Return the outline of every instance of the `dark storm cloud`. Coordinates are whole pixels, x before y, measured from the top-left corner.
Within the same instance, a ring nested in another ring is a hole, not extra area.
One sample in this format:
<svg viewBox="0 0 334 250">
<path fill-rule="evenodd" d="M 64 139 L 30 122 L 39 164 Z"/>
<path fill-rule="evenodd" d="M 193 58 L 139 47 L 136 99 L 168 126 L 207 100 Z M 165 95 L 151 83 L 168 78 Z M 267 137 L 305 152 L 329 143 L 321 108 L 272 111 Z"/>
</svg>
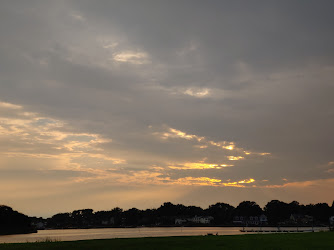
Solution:
<svg viewBox="0 0 334 250">
<path fill-rule="evenodd" d="M 277 71 L 277 67 L 294 67 L 309 60 L 318 59 L 333 62 L 332 52 L 333 48 L 333 38 L 331 30 L 333 21 L 331 13 L 332 1 L 326 1 L 317 2 L 311 1 L 224 1 L 210 1 L 206 2 L 198 1 L 142 1 L 134 3 L 133 1 L 101 1 L 97 4 L 88 1 L 84 2 L 74 3 L 89 19 L 98 20 L 108 24 L 112 23 L 124 31 L 130 37 L 132 42 L 138 44 L 163 61 L 168 61 L 168 57 L 175 63 L 175 52 L 187 46 L 192 41 L 199 43 L 203 52 L 203 64 L 216 65 L 219 72 L 224 71 L 224 66 L 229 66 L 239 60 L 243 60 L 260 70 L 273 66 Z"/>
</svg>

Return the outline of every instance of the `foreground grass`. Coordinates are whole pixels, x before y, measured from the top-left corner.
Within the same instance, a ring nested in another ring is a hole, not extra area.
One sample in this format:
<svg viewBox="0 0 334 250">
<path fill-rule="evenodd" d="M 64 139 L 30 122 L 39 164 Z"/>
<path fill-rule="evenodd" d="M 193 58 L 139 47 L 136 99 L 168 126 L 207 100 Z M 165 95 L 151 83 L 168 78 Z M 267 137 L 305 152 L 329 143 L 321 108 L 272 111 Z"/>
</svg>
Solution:
<svg viewBox="0 0 334 250">
<path fill-rule="evenodd" d="M 301 233 L 279 234 L 261 234 L 245 235 L 223 236 L 200 236 L 170 237 L 119 239 L 95 240 L 89 240 L 66 242 L 47 242 L 25 243 L 0 244 L 0 250 L 15 250 L 20 249 L 37 250 L 48 249 L 46 250 L 59 249 L 97 249 L 101 250 L 108 249 L 146 249 L 144 250 L 155 249 L 159 250 L 168 249 L 253 249 L 334 249 L 334 232 L 321 232 L 319 233 Z"/>
</svg>

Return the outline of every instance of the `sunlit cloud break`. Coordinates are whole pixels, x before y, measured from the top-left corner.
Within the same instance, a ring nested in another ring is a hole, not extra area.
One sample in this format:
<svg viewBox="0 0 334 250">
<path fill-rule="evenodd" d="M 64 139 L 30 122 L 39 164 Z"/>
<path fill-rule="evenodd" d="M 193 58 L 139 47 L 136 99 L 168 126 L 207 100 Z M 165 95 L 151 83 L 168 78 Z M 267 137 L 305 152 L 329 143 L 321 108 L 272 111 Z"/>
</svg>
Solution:
<svg viewBox="0 0 334 250">
<path fill-rule="evenodd" d="M 227 156 L 230 161 L 236 161 L 244 159 L 244 157 L 240 156 Z"/>
<path fill-rule="evenodd" d="M 201 98 L 206 97 L 210 95 L 210 90 L 207 88 L 200 89 L 188 88 L 190 89 L 186 89 L 183 93 L 186 95 L 192 96 L 194 97 Z"/>
<path fill-rule="evenodd" d="M 224 182 L 220 179 L 205 177 L 183 177 L 185 178 L 180 178 L 174 181 L 171 182 L 174 184 L 190 185 L 209 186 L 216 186 L 231 187 L 235 187 L 242 188 L 247 186 L 247 184 L 250 184 L 256 181 L 252 178 L 243 180 L 231 182 Z"/>
<path fill-rule="evenodd" d="M 229 164 L 211 164 L 200 162 L 188 162 L 186 163 L 177 165 L 173 165 L 169 166 L 168 167 L 172 169 L 184 169 L 182 170 L 189 169 L 220 169 L 226 167 L 231 167 L 235 165 Z"/>
<path fill-rule="evenodd" d="M 204 137 L 200 137 L 196 135 L 188 134 L 184 132 L 173 128 L 169 128 L 168 131 L 169 132 L 164 132 L 160 133 L 160 132 L 153 133 L 159 136 L 160 138 L 164 139 L 175 138 L 179 138 L 189 140 L 195 140 L 199 142 L 200 142 L 204 139 L 205 139 Z"/>
<path fill-rule="evenodd" d="M 118 52 L 113 55 L 113 60 L 116 60 L 114 61 L 124 63 L 139 64 L 144 64 L 149 62 L 148 58 L 149 58 L 147 53 L 143 52 L 128 51 L 124 51 L 122 52 Z"/>
<path fill-rule="evenodd" d="M 201 144 L 193 145 L 196 148 L 205 150 L 206 149 L 211 146 L 221 148 L 219 149 L 230 151 L 234 151 L 244 155 L 245 156 L 227 156 L 229 160 L 234 161 L 245 159 L 246 155 L 251 155 L 266 156 L 271 155 L 271 153 L 265 152 L 259 152 L 261 153 L 255 152 L 247 151 L 240 147 L 236 146 L 235 142 L 231 141 L 218 141 L 208 140 L 206 137 L 193 134 L 189 134 L 183 131 L 174 128 L 168 127 L 169 128 L 163 130 L 167 130 L 168 131 L 157 132 L 153 132 L 154 135 L 159 137 L 160 138 L 165 140 L 170 139 L 184 139 L 190 141 L 196 141 Z M 152 128 L 152 126 L 149 127 Z"/>
</svg>

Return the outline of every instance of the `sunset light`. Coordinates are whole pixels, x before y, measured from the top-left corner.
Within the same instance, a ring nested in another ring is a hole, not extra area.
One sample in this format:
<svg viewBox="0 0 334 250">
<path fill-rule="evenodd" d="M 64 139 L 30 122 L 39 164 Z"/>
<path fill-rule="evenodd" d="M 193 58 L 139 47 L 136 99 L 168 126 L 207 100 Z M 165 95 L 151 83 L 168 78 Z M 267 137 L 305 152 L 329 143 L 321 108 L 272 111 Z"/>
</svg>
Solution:
<svg viewBox="0 0 334 250">
<path fill-rule="evenodd" d="M 200 235 L 217 234 L 210 227 L 240 227 L 251 224 L 247 216 L 257 217 L 259 227 L 261 215 L 269 216 L 267 226 L 285 225 L 291 227 L 301 222 L 301 227 L 328 225 L 332 210 L 334 187 L 334 17 L 334 1 L 287 0 L 265 1 L 214 0 L 204 1 L 185 0 L 179 1 L 157 0 L 151 1 L 81 0 L 59 1 L 42 0 L 22 1 L 2 0 L 0 6 L 0 211 L 17 211 L 32 218 L 35 228 L 41 222 L 50 221 L 43 227 L 52 229 L 75 228 L 124 228 L 147 226 L 167 228 L 180 226 L 209 227 Z M 284 218 L 270 218 L 269 208 L 288 208 Z M 50 218 L 57 214 L 53 219 L 39 221 L 39 217 Z M 8 233 L 10 222 L 3 231 Z M 0 234 L 3 220 L 0 215 Z M 234 216 L 245 216 L 245 221 Z M 81 215 L 87 222 L 78 220 Z"/>
</svg>

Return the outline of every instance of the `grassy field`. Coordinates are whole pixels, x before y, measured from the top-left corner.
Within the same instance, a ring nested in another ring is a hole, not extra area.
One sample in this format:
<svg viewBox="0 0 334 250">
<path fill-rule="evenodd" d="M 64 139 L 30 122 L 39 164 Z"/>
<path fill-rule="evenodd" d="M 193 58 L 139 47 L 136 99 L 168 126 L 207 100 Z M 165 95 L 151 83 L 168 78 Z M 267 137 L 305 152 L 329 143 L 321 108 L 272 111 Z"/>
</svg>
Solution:
<svg viewBox="0 0 334 250">
<path fill-rule="evenodd" d="M 122 239 L 94 240 L 90 240 L 66 242 L 47 242 L 25 243 L 0 244 L 0 250 L 4 249 L 8 250 L 25 249 L 31 250 L 44 249 L 50 250 L 55 249 L 92 249 L 96 250 L 113 249 L 156 249 L 156 250 L 171 249 L 256 249 L 334 249 L 334 232 L 321 232 L 319 233 L 301 233 L 279 234 L 260 234 L 246 235 L 224 236 L 199 236 L 177 237 L 144 238 Z"/>
</svg>

